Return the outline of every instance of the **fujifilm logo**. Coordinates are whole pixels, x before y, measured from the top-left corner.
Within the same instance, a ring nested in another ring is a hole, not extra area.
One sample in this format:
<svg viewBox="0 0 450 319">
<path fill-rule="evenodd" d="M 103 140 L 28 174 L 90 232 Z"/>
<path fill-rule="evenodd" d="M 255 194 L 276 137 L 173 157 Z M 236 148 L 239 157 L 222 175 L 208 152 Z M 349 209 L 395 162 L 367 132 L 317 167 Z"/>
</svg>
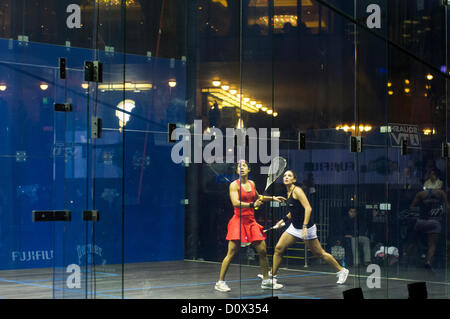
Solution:
<svg viewBox="0 0 450 319">
<path fill-rule="evenodd" d="M 52 260 L 54 255 L 54 254 L 53 250 L 37 250 L 35 251 L 14 251 L 11 253 L 11 257 L 13 262 L 28 262 L 26 263 L 32 262 L 43 261 Z"/>
<path fill-rule="evenodd" d="M 171 140 L 176 141 L 180 140 L 172 147 L 171 156 L 172 161 L 177 164 L 184 162 L 185 164 L 194 163 L 233 163 L 246 158 L 246 150 L 248 146 L 248 162 L 266 164 L 270 163 L 271 159 L 279 155 L 279 139 L 280 133 L 278 128 L 271 128 L 269 137 L 267 128 L 250 128 L 242 129 L 226 128 L 225 135 L 219 128 L 212 128 L 202 133 L 202 120 L 195 120 L 193 126 L 193 134 L 185 127 L 177 128 L 172 131 L 170 135 Z M 267 174 L 269 166 L 261 167 L 261 174 Z M 270 155 L 268 151 L 268 141 L 270 141 Z M 207 144 L 203 145 L 206 140 Z M 225 155 L 224 152 L 224 144 L 225 146 Z M 237 152 L 235 153 L 235 146 Z"/>
</svg>

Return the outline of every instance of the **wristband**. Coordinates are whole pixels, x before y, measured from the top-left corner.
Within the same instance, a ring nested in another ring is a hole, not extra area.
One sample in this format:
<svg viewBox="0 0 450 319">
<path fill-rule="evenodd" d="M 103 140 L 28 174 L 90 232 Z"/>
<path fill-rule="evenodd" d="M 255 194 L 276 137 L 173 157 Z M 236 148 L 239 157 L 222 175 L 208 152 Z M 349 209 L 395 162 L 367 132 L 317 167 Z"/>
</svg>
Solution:
<svg viewBox="0 0 450 319">
<path fill-rule="evenodd" d="M 251 202 L 249 205 L 250 208 L 254 208 L 254 202 Z"/>
</svg>

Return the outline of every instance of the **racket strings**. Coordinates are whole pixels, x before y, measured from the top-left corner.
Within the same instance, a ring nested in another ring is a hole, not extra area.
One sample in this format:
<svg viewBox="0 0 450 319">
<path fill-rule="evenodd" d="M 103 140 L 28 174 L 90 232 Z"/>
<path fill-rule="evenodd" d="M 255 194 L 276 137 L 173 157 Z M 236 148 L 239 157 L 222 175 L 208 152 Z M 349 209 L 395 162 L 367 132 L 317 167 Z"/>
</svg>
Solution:
<svg viewBox="0 0 450 319">
<path fill-rule="evenodd" d="M 280 177 L 286 167 L 287 163 L 285 159 L 281 157 L 277 157 L 273 159 L 268 171 L 268 176 L 266 185 L 266 189 L 279 177 Z"/>
</svg>

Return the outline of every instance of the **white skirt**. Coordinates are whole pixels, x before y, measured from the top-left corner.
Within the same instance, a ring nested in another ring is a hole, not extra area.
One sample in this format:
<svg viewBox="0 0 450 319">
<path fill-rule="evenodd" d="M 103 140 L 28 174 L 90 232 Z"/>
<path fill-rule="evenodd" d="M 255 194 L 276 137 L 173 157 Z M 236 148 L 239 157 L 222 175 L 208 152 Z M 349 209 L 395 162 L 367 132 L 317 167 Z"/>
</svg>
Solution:
<svg viewBox="0 0 450 319">
<path fill-rule="evenodd" d="M 306 237 L 307 238 L 303 238 L 302 235 L 302 229 L 298 229 L 294 227 L 292 223 L 291 223 L 289 227 L 286 230 L 287 233 L 295 237 L 305 240 L 310 240 L 318 238 L 317 235 L 317 228 L 315 224 L 309 228 L 307 228 Z"/>
</svg>

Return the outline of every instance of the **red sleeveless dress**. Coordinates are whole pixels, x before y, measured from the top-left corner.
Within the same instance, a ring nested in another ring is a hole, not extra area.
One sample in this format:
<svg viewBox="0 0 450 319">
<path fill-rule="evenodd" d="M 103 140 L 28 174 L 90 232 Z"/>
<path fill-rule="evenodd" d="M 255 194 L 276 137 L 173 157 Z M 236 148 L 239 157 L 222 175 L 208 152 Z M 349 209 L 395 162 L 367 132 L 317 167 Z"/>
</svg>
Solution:
<svg viewBox="0 0 450 319">
<path fill-rule="evenodd" d="M 239 240 L 243 243 L 252 243 L 250 242 L 265 240 L 266 236 L 261 225 L 257 223 L 254 217 L 254 208 L 246 208 L 234 207 L 234 216 L 230 220 L 228 224 L 228 232 L 225 240 Z M 237 181 L 239 189 L 239 201 L 248 203 L 253 202 L 258 199 L 253 183 L 250 182 L 251 188 L 251 192 L 247 192 L 241 187 L 239 179 Z"/>
</svg>

